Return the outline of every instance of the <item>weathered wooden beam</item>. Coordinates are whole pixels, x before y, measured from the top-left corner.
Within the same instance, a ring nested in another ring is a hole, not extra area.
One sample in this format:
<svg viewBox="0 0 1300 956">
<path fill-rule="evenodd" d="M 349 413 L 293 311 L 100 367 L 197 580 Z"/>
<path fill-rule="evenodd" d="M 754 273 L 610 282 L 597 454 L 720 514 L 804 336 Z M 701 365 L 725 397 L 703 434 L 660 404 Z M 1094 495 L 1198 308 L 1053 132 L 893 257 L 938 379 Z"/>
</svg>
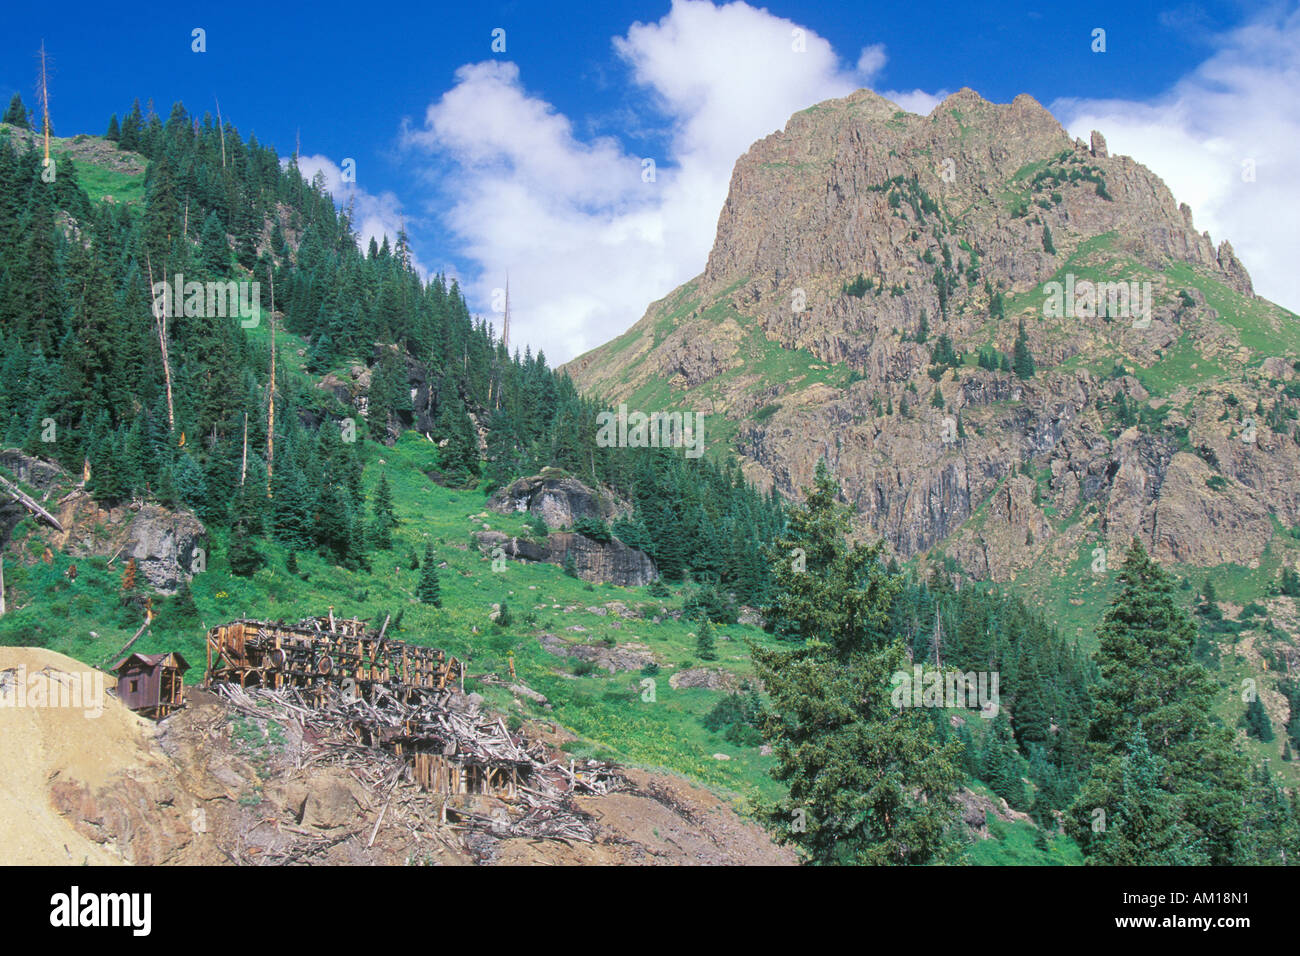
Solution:
<svg viewBox="0 0 1300 956">
<path fill-rule="evenodd" d="M 62 532 L 64 529 L 60 522 L 48 511 L 24 492 L 15 484 L 2 476 L 0 476 L 0 485 L 12 498 L 37 515 L 45 520 L 58 531 Z"/>
<path fill-rule="evenodd" d="M 109 662 L 115 659 L 121 659 L 134 644 L 148 627 L 150 622 L 148 618 L 127 643 L 115 654 L 111 655 L 103 660 L 97 667 L 102 667 Z"/>
</svg>

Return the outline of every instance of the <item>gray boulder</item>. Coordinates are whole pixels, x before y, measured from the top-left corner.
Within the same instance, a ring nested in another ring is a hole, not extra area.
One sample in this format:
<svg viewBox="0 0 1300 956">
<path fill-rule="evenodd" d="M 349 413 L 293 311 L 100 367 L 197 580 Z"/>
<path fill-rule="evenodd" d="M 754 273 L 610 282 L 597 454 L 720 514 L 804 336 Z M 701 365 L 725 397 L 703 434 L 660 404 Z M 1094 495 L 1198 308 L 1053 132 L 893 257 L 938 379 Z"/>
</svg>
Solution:
<svg viewBox="0 0 1300 956">
<path fill-rule="evenodd" d="M 564 565 L 567 555 L 572 554 L 578 578 L 596 583 L 610 583 L 622 586 L 645 586 L 657 577 L 657 570 L 652 559 L 641 550 L 630 547 L 614 536 L 609 542 L 596 541 L 581 534 L 565 532 L 552 533 L 544 542 L 508 536 L 501 532 L 486 531 L 477 533 L 480 550 L 489 556 L 499 546 L 505 556 L 512 559 Z"/>
<path fill-rule="evenodd" d="M 488 502 L 488 507 L 499 513 L 527 512 L 539 515 L 550 529 L 570 529 L 579 518 L 589 518 L 608 522 L 621 515 L 631 514 L 631 507 L 607 492 L 594 490 L 575 478 L 555 469 L 545 469 L 539 475 L 517 479 L 508 486 L 495 492 Z"/>
</svg>

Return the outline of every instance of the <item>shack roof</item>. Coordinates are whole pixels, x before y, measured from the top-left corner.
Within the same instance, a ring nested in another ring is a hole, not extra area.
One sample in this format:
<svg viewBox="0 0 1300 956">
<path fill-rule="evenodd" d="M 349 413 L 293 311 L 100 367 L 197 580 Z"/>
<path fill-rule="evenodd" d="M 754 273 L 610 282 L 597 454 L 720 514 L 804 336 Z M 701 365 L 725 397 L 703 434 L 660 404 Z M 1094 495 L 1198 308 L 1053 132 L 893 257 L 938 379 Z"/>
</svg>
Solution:
<svg viewBox="0 0 1300 956">
<path fill-rule="evenodd" d="M 120 673 L 128 667 L 139 666 L 153 668 L 164 662 L 170 657 L 175 658 L 175 667 L 183 672 L 191 667 L 180 652 L 166 652 L 152 655 L 148 654 L 134 653 L 113 664 L 110 669 L 115 672 Z"/>
</svg>

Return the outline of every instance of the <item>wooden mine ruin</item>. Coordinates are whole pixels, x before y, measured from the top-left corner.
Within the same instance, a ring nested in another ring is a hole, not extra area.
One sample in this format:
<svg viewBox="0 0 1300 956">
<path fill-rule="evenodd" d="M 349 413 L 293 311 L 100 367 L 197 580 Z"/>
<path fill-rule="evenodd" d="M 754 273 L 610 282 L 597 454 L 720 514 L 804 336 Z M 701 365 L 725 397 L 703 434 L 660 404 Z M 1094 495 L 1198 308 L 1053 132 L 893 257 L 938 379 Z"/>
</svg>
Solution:
<svg viewBox="0 0 1300 956">
<path fill-rule="evenodd" d="M 334 618 L 332 613 L 327 617 L 310 618 L 296 625 L 245 619 L 212 628 L 207 635 L 207 669 L 204 684 L 231 683 L 241 687 L 262 686 L 274 689 L 289 687 L 318 690 L 327 685 L 351 687 L 367 698 L 377 683 L 402 696 L 411 689 L 442 689 L 464 677 L 461 663 L 437 649 L 409 644 L 385 637 L 386 625 L 377 632 L 367 629 L 363 620 Z"/>
<path fill-rule="evenodd" d="M 462 662 L 437 649 L 414 645 L 385 637 L 385 628 L 373 632 L 359 619 L 336 619 L 332 614 L 295 624 L 243 619 L 213 628 L 207 633 L 207 669 L 204 686 L 225 685 L 274 691 L 294 690 L 294 698 L 313 709 L 328 710 L 361 746 L 385 750 L 405 759 L 421 789 L 444 794 L 486 794 L 513 800 L 535 764 L 496 722 L 467 719 L 450 708 L 448 691 L 464 678 Z"/>
</svg>

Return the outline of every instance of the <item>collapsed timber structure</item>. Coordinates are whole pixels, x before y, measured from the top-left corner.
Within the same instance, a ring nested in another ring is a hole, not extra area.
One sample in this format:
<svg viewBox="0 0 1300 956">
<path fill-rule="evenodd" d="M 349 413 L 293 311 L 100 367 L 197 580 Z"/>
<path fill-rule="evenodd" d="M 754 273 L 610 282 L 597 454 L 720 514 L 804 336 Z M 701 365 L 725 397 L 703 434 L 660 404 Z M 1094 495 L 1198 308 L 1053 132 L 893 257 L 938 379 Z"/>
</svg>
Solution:
<svg viewBox="0 0 1300 956">
<path fill-rule="evenodd" d="M 242 619 L 211 629 L 207 634 L 208 668 L 204 683 L 236 709 L 250 716 L 295 723 L 310 746 L 305 763 L 352 765 L 369 763 L 381 769 L 385 789 L 404 783 L 414 792 L 447 797 L 489 796 L 514 805 L 513 819 L 492 818 L 442 800 L 442 821 L 505 835 L 585 841 L 594 839 L 588 822 L 571 804 L 571 795 L 607 793 L 622 787 L 622 779 L 611 766 L 589 760 L 583 767 L 549 759 L 545 745 L 511 733 L 501 718 L 486 715 L 463 691 L 463 663 L 441 651 L 385 637 L 386 626 L 375 632 L 357 619 L 341 620 L 329 617 L 307 619 L 297 624 Z"/>
<path fill-rule="evenodd" d="M 401 696 L 418 689 L 443 689 L 464 677 L 461 662 L 436 649 L 385 638 L 387 623 L 375 633 L 359 619 L 336 619 L 332 612 L 326 617 L 309 618 L 296 625 L 247 619 L 212 628 L 207 635 L 207 669 L 204 684 L 233 683 L 241 687 L 264 686 L 275 690 L 292 686 L 320 694 L 327 685 L 351 686 L 367 697 L 378 684 Z"/>
</svg>

